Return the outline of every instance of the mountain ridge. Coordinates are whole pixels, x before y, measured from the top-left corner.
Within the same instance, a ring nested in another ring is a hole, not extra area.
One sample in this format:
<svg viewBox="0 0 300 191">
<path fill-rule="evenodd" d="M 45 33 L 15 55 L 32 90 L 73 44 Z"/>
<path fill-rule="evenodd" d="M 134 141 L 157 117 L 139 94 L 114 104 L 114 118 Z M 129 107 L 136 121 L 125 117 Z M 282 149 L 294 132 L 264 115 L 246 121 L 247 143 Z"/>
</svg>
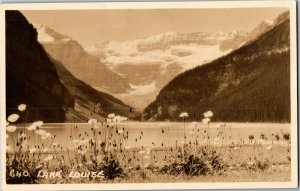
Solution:
<svg viewBox="0 0 300 191">
<path fill-rule="evenodd" d="M 178 115 L 179 112 L 189 112 L 190 116 L 188 120 L 201 120 L 202 114 L 206 110 L 214 110 L 215 114 L 214 120 L 219 121 L 290 121 L 289 115 L 290 111 L 289 80 L 289 19 L 283 21 L 276 25 L 256 39 L 225 56 L 221 57 L 206 65 L 200 66 L 182 73 L 176 77 L 161 90 L 155 101 L 148 105 L 143 113 L 143 120 L 179 120 Z"/>
</svg>

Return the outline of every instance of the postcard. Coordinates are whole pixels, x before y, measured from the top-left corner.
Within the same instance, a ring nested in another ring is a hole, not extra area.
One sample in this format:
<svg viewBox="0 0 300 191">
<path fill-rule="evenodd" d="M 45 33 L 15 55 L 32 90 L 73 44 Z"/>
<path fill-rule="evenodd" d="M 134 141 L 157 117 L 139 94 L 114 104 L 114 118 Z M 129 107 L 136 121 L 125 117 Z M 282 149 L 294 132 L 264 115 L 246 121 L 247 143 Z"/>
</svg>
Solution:
<svg viewBox="0 0 300 191">
<path fill-rule="evenodd" d="M 295 188 L 298 184 L 297 62 L 296 31 L 296 3 L 292 1 L 222 1 L 196 2 L 127 2 L 1 4 L 1 73 L 1 132 L 2 190 L 92 190 L 199 189 L 271 188 Z"/>
</svg>

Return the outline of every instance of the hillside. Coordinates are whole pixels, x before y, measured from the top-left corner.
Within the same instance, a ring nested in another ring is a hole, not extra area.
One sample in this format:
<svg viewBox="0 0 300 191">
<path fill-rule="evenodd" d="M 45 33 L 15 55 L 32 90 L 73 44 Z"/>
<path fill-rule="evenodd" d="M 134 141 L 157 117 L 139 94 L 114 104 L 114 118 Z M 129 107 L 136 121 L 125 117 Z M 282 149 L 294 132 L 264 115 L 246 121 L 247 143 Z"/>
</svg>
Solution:
<svg viewBox="0 0 300 191">
<path fill-rule="evenodd" d="M 6 95 L 7 115 L 17 111 L 17 106 L 22 103 L 28 104 L 27 122 L 31 122 L 37 120 L 42 120 L 45 122 L 86 122 L 90 117 L 95 117 L 95 112 L 104 118 L 110 113 L 115 113 L 124 116 L 131 117 L 135 117 L 136 113 L 128 106 L 119 100 L 108 94 L 100 92 L 74 77 L 61 63 L 55 60 L 47 53 L 42 45 L 38 41 L 38 34 L 36 30 L 19 11 L 6 11 Z"/>
<path fill-rule="evenodd" d="M 72 96 L 74 97 L 75 103 L 75 111 L 79 112 L 79 113 L 87 118 L 91 118 L 91 113 L 97 112 L 96 113 L 102 116 L 106 116 L 110 113 L 115 113 L 124 116 L 131 117 L 135 117 L 136 113 L 132 110 L 130 113 L 130 106 L 126 105 L 121 101 L 108 94 L 98 91 L 93 88 L 82 81 L 76 78 L 66 69 L 62 63 L 58 61 L 54 61 L 59 76 L 62 82 L 67 88 Z"/>
<path fill-rule="evenodd" d="M 45 49 L 53 58 L 62 62 L 66 68 L 68 70 L 78 79 L 83 81 L 90 85 L 99 90 L 104 91 L 111 93 L 125 93 L 129 86 L 127 79 L 123 77 L 115 72 L 110 70 L 105 64 L 101 62 L 94 56 L 87 53 L 84 49 L 76 40 L 72 39 L 66 35 L 61 34 L 45 26 L 41 25 L 33 25 L 37 29 L 38 35 L 38 41 L 42 44 Z"/>
<path fill-rule="evenodd" d="M 67 118 L 69 113 L 67 110 L 71 111 L 74 106 L 74 99 L 62 83 L 61 83 L 54 65 L 49 58 L 41 45 L 37 42 L 37 32 L 21 13 L 17 11 L 6 11 L 5 17 L 6 19 L 6 109 L 7 115 L 15 112 L 17 107 L 20 103 L 24 103 L 28 105 L 27 121 L 42 120 L 45 122 L 64 122 Z"/>
<path fill-rule="evenodd" d="M 290 122 L 290 76 L 289 27 L 289 19 L 286 18 L 276 23 L 271 29 L 245 45 L 229 54 L 202 66 L 197 67 L 181 74 L 176 77 L 161 90 L 155 101 L 150 104 L 143 112 L 143 120 L 178 120 L 178 114 L 184 111 L 190 114 L 189 120 L 198 120 L 202 118 L 201 114 L 207 110 L 211 110 L 215 113 L 213 121 L 283 122 Z"/>
</svg>

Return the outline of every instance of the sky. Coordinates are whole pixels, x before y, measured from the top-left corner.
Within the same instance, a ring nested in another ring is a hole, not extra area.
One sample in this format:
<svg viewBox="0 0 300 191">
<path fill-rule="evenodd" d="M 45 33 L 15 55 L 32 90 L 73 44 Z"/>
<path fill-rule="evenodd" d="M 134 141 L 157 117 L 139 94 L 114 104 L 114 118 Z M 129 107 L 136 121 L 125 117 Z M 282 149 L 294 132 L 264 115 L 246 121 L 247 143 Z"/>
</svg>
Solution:
<svg viewBox="0 0 300 191">
<path fill-rule="evenodd" d="M 21 11 L 26 18 L 32 23 L 45 25 L 60 33 L 65 34 L 82 44 L 85 48 L 93 45 L 93 44 L 111 40 L 118 41 L 122 41 L 146 37 L 171 31 L 184 33 L 193 32 L 216 32 L 220 31 L 229 32 L 235 30 L 249 32 L 263 20 L 273 20 L 281 13 L 287 10 L 287 8 L 244 8 L 226 9 L 222 8 L 214 9 L 198 9 L 177 9 L 137 10 L 53 10 L 49 11 L 43 10 L 32 10 Z"/>
</svg>

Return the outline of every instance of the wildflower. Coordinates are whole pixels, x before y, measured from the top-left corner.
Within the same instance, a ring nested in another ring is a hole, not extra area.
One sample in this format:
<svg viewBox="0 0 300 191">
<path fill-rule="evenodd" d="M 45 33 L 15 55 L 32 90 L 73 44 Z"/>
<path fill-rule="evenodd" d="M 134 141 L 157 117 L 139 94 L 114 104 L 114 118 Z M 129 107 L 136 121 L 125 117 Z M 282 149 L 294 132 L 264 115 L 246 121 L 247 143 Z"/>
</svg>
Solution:
<svg viewBox="0 0 300 191">
<path fill-rule="evenodd" d="M 265 147 L 266 150 L 271 150 L 272 149 L 272 145 Z"/>
<path fill-rule="evenodd" d="M 8 132 L 12 132 L 16 131 L 17 127 L 15 126 L 9 125 L 11 126 L 7 126 L 6 129 Z"/>
<path fill-rule="evenodd" d="M 92 165 L 94 163 L 90 160 L 89 160 L 85 163 L 88 165 Z"/>
<path fill-rule="evenodd" d="M 146 154 L 149 154 L 147 155 L 151 154 L 152 149 L 153 148 L 150 147 L 146 148 Z"/>
<path fill-rule="evenodd" d="M 225 127 L 226 125 L 226 123 L 223 123 L 219 124 L 219 127 Z"/>
<path fill-rule="evenodd" d="M 44 153 L 46 153 L 50 150 L 48 148 L 44 148 L 42 151 Z"/>
<path fill-rule="evenodd" d="M 8 121 L 14 123 L 12 122 L 16 122 L 18 120 L 19 116 L 18 114 L 12 114 L 8 117 Z"/>
<path fill-rule="evenodd" d="M 203 116 L 206 118 L 208 118 L 213 116 L 213 112 L 212 111 L 208 111 L 204 113 L 203 112 Z"/>
<path fill-rule="evenodd" d="M 18 139 L 25 138 L 26 138 L 26 134 L 24 133 L 19 133 L 18 135 Z"/>
<path fill-rule="evenodd" d="M 50 137 L 52 135 L 48 132 L 47 132 L 41 136 L 42 139 L 46 139 Z"/>
<path fill-rule="evenodd" d="M 108 118 L 112 119 L 113 117 L 114 119 L 115 115 L 116 114 L 112 113 L 108 115 Z"/>
<path fill-rule="evenodd" d="M 182 112 L 179 116 L 180 118 L 184 118 L 189 117 L 188 113 L 186 112 Z"/>
<path fill-rule="evenodd" d="M 80 150 L 80 149 L 76 152 L 79 152 L 77 153 L 83 155 L 87 152 L 84 150 Z"/>
<path fill-rule="evenodd" d="M 40 130 L 36 130 L 35 133 L 38 135 L 42 136 L 47 132 L 45 130 L 39 129 Z"/>
<path fill-rule="evenodd" d="M 147 154 L 142 157 L 145 159 L 150 159 L 150 156 Z"/>
<path fill-rule="evenodd" d="M 41 127 L 43 125 L 43 121 L 37 121 L 33 123 L 32 126 L 39 127 Z"/>
<path fill-rule="evenodd" d="M 76 139 L 72 140 L 73 145 L 76 147 L 78 147 L 80 145 L 80 141 L 81 140 Z"/>
<path fill-rule="evenodd" d="M 110 119 L 106 119 L 107 123 L 112 123 L 113 122 L 113 118 L 108 118 Z M 108 125 L 108 127 L 109 127 L 109 126 Z"/>
<path fill-rule="evenodd" d="M 26 109 L 26 104 L 21 104 L 18 106 L 18 110 L 21 111 L 25 111 Z"/>
<path fill-rule="evenodd" d="M 113 119 L 113 121 L 117 122 L 121 122 L 122 118 L 122 117 L 118 115 L 119 116 L 115 116 Z"/>
<path fill-rule="evenodd" d="M 191 125 L 191 127 L 197 127 L 198 126 L 198 122 L 192 122 Z"/>
<path fill-rule="evenodd" d="M 118 132 L 116 133 L 123 134 L 124 131 L 121 129 L 120 129 L 116 131 Z"/>
<path fill-rule="evenodd" d="M 47 155 L 49 156 L 44 159 L 46 161 L 50 161 L 54 159 L 54 156 L 52 155 Z"/>
<path fill-rule="evenodd" d="M 30 148 L 29 151 L 29 153 L 36 153 L 37 151 L 37 149 L 35 148 Z"/>
<path fill-rule="evenodd" d="M 97 120 L 95 119 L 89 119 L 88 124 L 94 125 L 97 124 Z"/>
<path fill-rule="evenodd" d="M 204 118 L 203 120 L 202 118 L 202 123 L 207 124 L 210 122 L 210 118 Z"/>
<path fill-rule="evenodd" d="M 219 137 L 215 137 L 214 140 L 215 141 L 219 141 L 221 139 Z"/>
<path fill-rule="evenodd" d="M 253 165 L 254 163 L 250 161 L 251 162 L 246 163 L 249 165 Z"/>
<path fill-rule="evenodd" d="M 125 121 L 129 119 L 126 117 L 122 117 L 122 121 Z"/>
<path fill-rule="evenodd" d="M 13 151 L 12 147 L 9 145 L 7 145 L 6 148 L 6 152 L 8 153 L 12 153 Z"/>
<path fill-rule="evenodd" d="M 32 125 L 28 127 L 27 128 L 28 131 L 33 131 L 37 129 L 37 126 Z"/>
</svg>

